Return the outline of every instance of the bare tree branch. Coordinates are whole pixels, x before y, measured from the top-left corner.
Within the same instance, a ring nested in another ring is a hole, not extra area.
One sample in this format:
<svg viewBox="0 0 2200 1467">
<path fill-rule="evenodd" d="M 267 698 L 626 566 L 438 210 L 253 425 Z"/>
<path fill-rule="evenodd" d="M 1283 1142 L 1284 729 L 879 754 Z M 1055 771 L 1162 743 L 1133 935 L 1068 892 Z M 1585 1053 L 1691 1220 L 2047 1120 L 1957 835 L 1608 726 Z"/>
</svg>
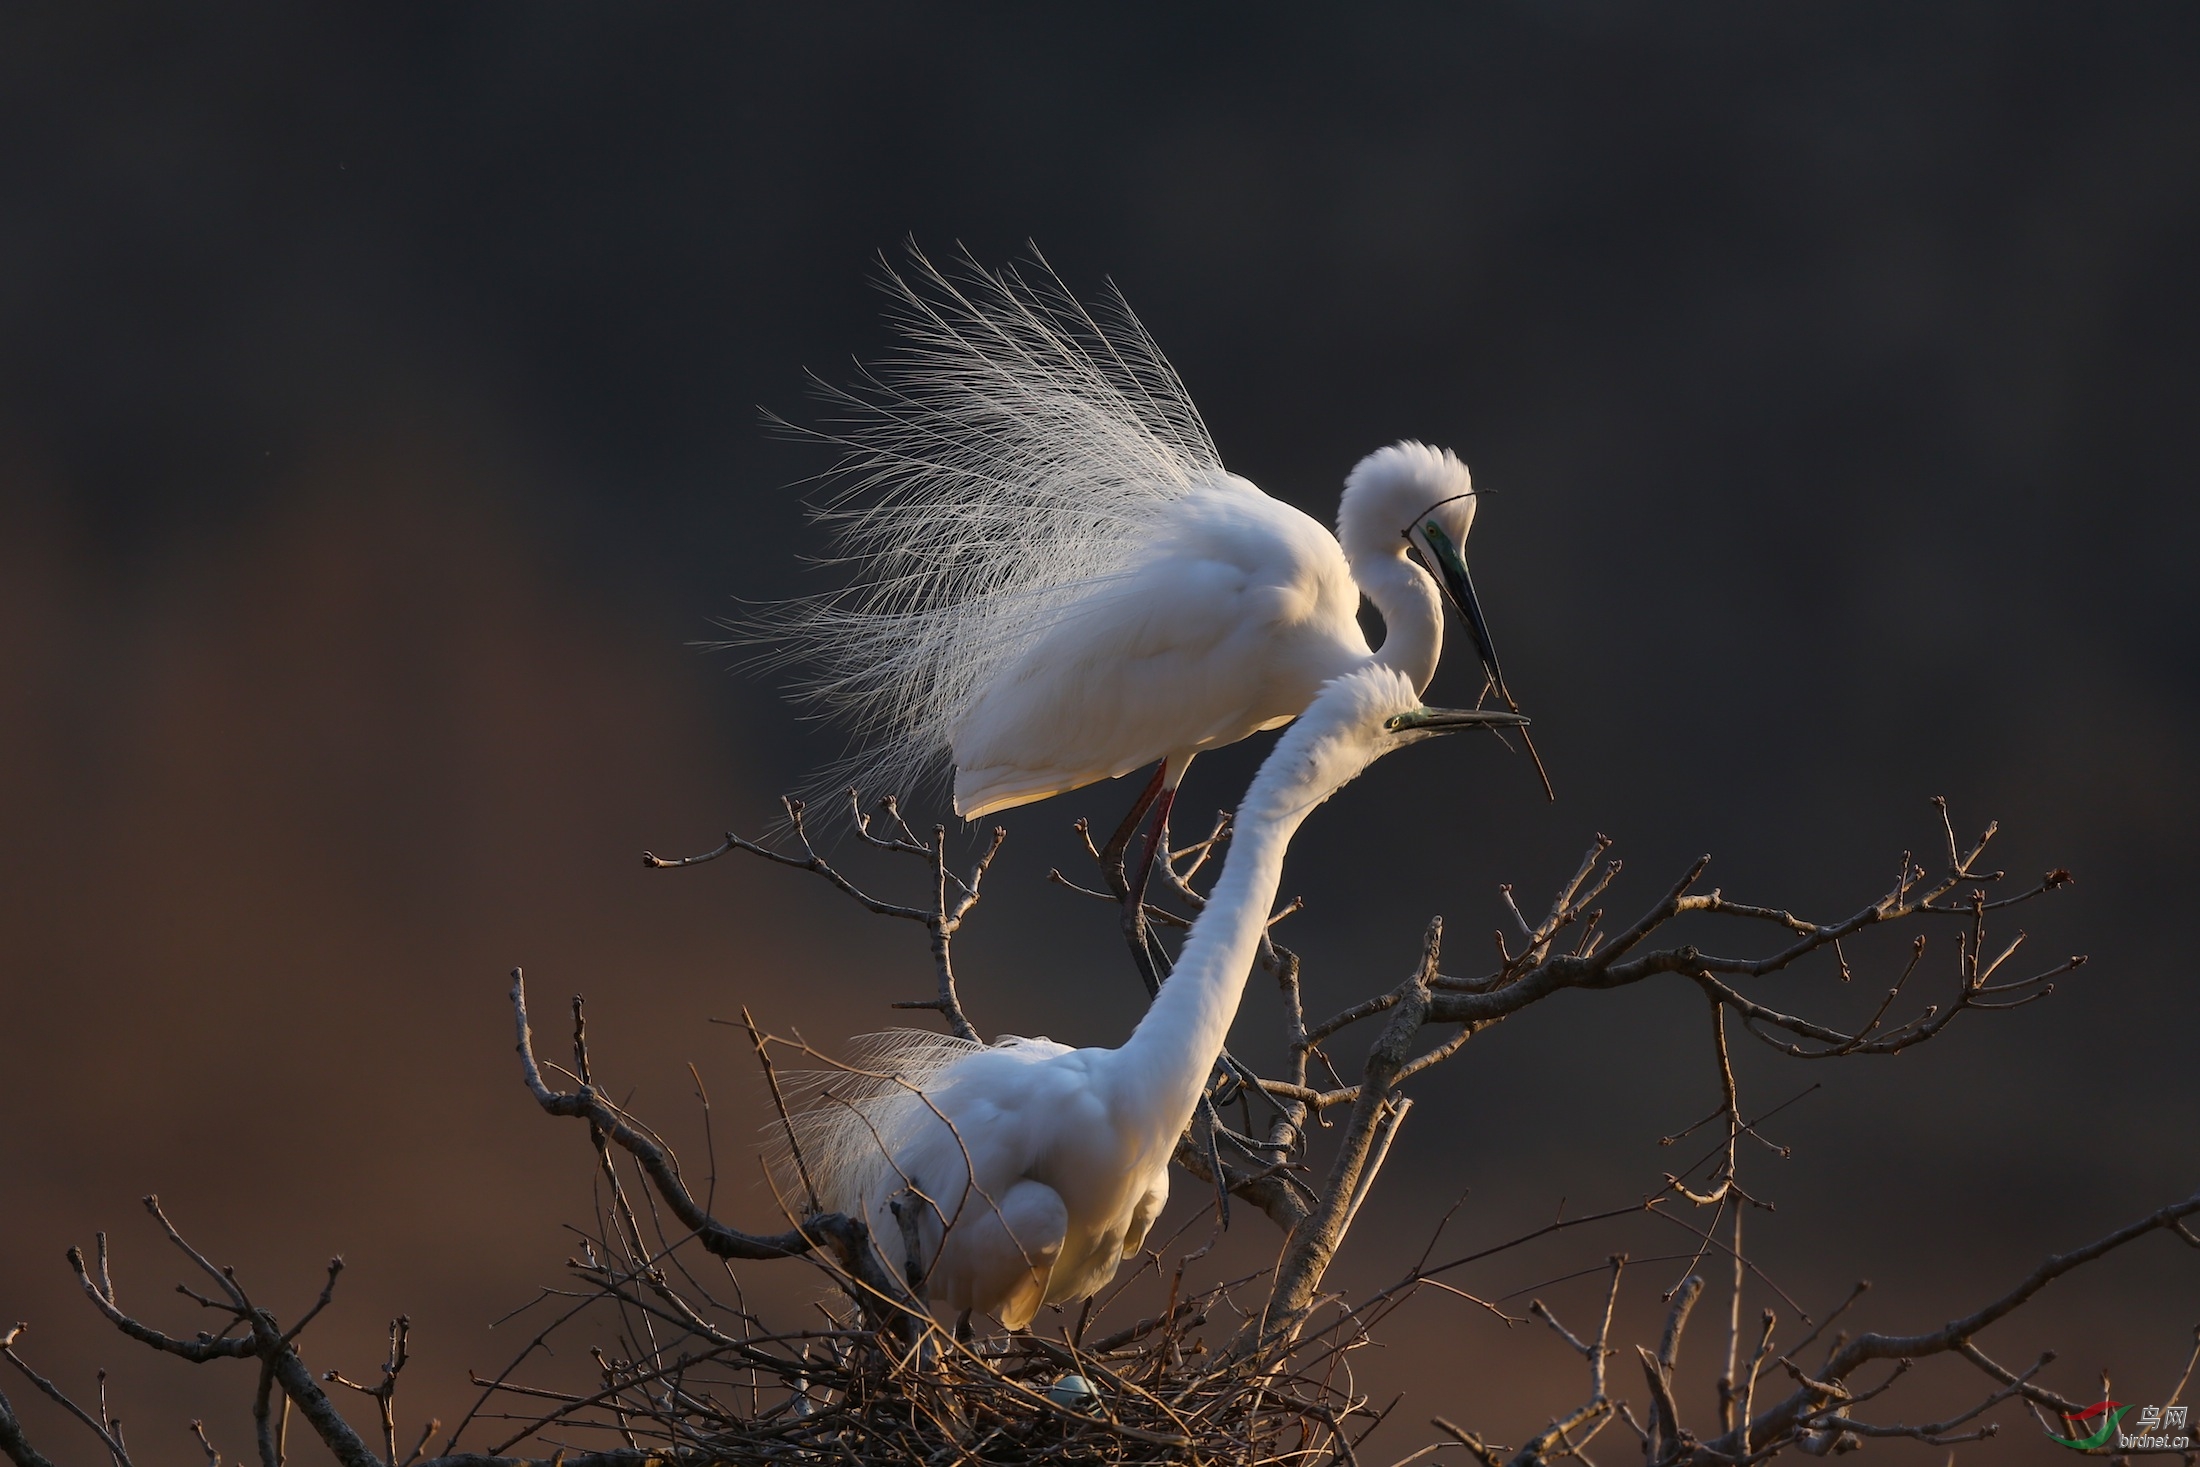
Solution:
<svg viewBox="0 0 2200 1467">
<path fill-rule="evenodd" d="M 884 1318 L 909 1327 L 929 1318 L 904 1284 L 881 1264 L 864 1222 L 835 1213 L 820 1214 L 783 1233 L 757 1236 L 729 1227 L 709 1215 L 688 1190 L 671 1155 L 585 1081 L 577 1092 L 552 1091 L 543 1080 L 533 1050 L 522 971 L 513 969 L 511 994 L 523 1079 L 540 1106 L 549 1114 L 581 1118 L 634 1159 L 677 1220 L 694 1234 L 705 1250 L 721 1258 L 769 1259 L 796 1256 L 810 1251 L 820 1239 L 830 1243 L 843 1268 L 861 1284 L 870 1303 L 880 1309 Z"/>
<path fill-rule="evenodd" d="M 921 858 L 932 867 L 932 902 L 928 909 L 884 901 L 864 891 L 817 852 L 808 831 L 806 805 L 790 796 L 783 799 L 788 829 L 802 854 L 790 855 L 727 831 L 721 846 L 691 858 L 662 858 L 644 851 L 643 864 L 655 869 L 672 869 L 707 863 L 737 849 L 777 864 L 814 873 L 875 914 L 919 923 L 927 929 L 935 971 L 936 992 L 933 998 L 897 1003 L 894 1008 L 938 1011 L 953 1034 L 976 1043 L 980 1037 L 961 1007 L 953 968 L 952 941 L 980 898 L 983 879 L 1006 839 L 1006 828 L 995 826 L 990 843 L 966 877 L 950 871 L 946 863 L 947 829 L 935 825 L 930 842 L 919 842 L 890 794 L 877 803 L 893 827 L 891 836 L 877 835 L 874 819 L 863 812 L 857 790 L 847 791 L 857 836 L 874 849 Z"/>
</svg>

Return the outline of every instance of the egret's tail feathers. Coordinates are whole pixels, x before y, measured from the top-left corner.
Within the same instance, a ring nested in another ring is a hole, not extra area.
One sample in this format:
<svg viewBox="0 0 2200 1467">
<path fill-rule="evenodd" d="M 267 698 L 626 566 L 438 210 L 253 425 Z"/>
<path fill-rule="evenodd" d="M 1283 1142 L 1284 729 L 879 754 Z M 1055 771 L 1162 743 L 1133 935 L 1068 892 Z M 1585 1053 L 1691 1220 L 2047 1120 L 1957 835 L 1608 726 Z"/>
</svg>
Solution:
<svg viewBox="0 0 2200 1467">
<path fill-rule="evenodd" d="M 857 1212 L 893 1166 L 893 1159 L 931 1112 L 923 1095 L 951 1065 L 985 1048 L 983 1044 L 929 1031 L 897 1030 L 856 1037 L 833 1068 L 790 1072 L 780 1077 L 792 1125 L 771 1122 L 764 1148 L 777 1188 L 791 1206 L 807 1205 L 807 1187 L 814 1187 L 819 1205 L 826 1211 Z"/>
<path fill-rule="evenodd" d="M 793 430 L 842 450 L 814 512 L 835 531 L 836 553 L 824 563 L 848 567 L 852 580 L 837 592 L 772 606 L 732 624 L 729 645 L 768 646 L 758 666 L 802 669 L 792 695 L 851 727 L 852 751 L 820 786 L 914 793 L 941 772 L 953 729 L 976 695 L 1089 589 L 1136 564 L 1157 503 L 1176 499 L 1223 473 L 1213 441 L 1176 372 L 1114 287 L 1096 308 L 1077 301 L 1035 250 L 1032 269 L 989 272 L 965 256 L 943 270 L 912 245 L 906 267 L 884 271 L 903 348 L 849 388 L 825 390 L 833 412 L 820 428 Z"/>
</svg>

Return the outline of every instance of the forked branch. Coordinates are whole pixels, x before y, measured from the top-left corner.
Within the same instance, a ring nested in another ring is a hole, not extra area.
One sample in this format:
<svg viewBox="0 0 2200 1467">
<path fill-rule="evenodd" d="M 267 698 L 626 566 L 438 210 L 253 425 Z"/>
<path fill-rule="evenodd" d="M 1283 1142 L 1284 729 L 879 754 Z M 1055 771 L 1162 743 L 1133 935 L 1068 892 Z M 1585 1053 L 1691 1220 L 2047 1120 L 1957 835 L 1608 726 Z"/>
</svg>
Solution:
<svg viewBox="0 0 2200 1467">
<path fill-rule="evenodd" d="M 692 857 L 662 858 L 644 851 L 643 864 L 654 869 L 673 869 L 707 863 L 736 850 L 817 875 L 874 914 L 917 923 L 926 927 L 935 971 L 936 992 L 933 998 L 895 1003 L 897 1009 L 936 1011 L 959 1038 L 981 1042 L 960 1004 L 952 961 L 952 941 L 980 899 L 983 880 L 1006 838 L 1006 829 L 998 826 L 967 875 L 950 870 L 947 861 L 947 827 L 935 824 L 929 841 L 919 840 L 890 794 L 877 801 L 878 816 L 864 813 L 858 790 L 847 790 L 854 830 L 865 844 L 883 852 L 919 858 L 930 866 L 931 904 L 920 907 L 881 900 L 857 885 L 817 851 L 808 830 L 806 805 L 791 796 L 783 798 L 787 829 L 801 854 L 790 854 L 727 831 L 721 846 Z"/>
</svg>

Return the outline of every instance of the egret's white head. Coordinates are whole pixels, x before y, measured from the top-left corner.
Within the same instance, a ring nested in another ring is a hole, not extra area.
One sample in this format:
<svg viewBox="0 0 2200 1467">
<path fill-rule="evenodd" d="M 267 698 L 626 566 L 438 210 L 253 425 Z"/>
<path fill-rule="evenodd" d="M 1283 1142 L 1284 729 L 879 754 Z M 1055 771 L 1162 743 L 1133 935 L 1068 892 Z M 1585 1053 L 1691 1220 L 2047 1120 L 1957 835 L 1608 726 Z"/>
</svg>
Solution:
<svg viewBox="0 0 2200 1467">
<path fill-rule="evenodd" d="M 1493 642 L 1467 570 L 1464 547 L 1474 519 L 1477 500 L 1468 469 L 1452 451 L 1406 440 L 1368 455 L 1348 474 L 1339 512 L 1338 539 L 1349 561 L 1380 555 L 1400 557 L 1412 552 L 1421 556 L 1466 620 L 1485 669 L 1500 688 L 1504 683 Z"/>
<path fill-rule="evenodd" d="M 1349 560 L 1374 555 L 1402 556 L 1408 547 L 1408 533 L 1433 520 L 1455 546 L 1464 546 L 1474 518 L 1476 503 L 1470 471 L 1454 452 L 1406 440 L 1368 454 L 1348 474 L 1339 510 L 1338 539 Z"/>
<path fill-rule="evenodd" d="M 1339 676 L 1324 685 L 1304 714 L 1285 731 L 1255 785 L 1268 785 L 1309 809 L 1352 780 L 1377 758 L 1408 744 L 1467 729 L 1527 726 L 1528 719 L 1512 711 L 1439 709 L 1424 706 L 1410 678 L 1397 670 L 1374 663 Z"/>
</svg>

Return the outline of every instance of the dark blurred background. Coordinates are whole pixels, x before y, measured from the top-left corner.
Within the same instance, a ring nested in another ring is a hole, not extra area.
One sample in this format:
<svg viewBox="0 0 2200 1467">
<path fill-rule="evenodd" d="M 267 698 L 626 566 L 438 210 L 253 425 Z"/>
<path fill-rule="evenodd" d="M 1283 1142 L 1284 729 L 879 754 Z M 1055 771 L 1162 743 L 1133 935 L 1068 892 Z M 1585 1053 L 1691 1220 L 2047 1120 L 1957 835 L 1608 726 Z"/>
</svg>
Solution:
<svg viewBox="0 0 2200 1467">
<path fill-rule="evenodd" d="M 1318 1001 L 1394 983 L 1436 911 L 1471 966 L 1508 880 L 1539 900 L 1600 830 L 1629 862 L 1615 909 L 1645 904 L 1701 850 L 1729 896 L 1845 913 L 1940 839 L 1930 796 L 1947 794 L 1964 831 L 2001 820 L 2000 862 L 2021 877 L 2066 864 L 2077 887 L 2022 918 L 2040 962 L 2093 957 L 2048 1003 L 1969 1021 L 1902 1059 L 1803 1067 L 1753 1047 L 1741 1077 L 1760 1106 L 1824 1083 L 1769 1127 L 1793 1158 L 1752 1157 L 1767 1268 L 1815 1312 L 1871 1276 L 1862 1326 L 1920 1329 L 1998 1293 L 2032 1264 L 2200 1183 L 2194 961 L 2195 421 L 2200 385 L 2200 17 L 2190 6 L 1553 3 L 1377 8 L 661 7 L 17 7 L 0 25 L 0 1319 L 33 1321 L 23 1347 L 76 1388 L 103 1362 L 145 1461 L 197 1462 L 188 1415 L 240 1453 L 250 1373 L 154 1360 L 91 1316 L 60 1254 L 110 1228 L 124 1300 L 185 1328 L 177 1266 L 136 1206 L 147 1191 L 281 1312 L 304 1305 L 332 1251 L 351 1266 L 312 1363 L 371 1374 L 389 1315 L 410 1311 L 418 1350 L 400 1410 L 446 1418 L 518 1342 L 489 1322 L 557 1278 L 589 1203 L 585 1137 L 534 1112 L 513 1074 L 503 973 L 525 963 L 543 1008 L 588 993 L 603 1072 L 683 1143 L 700 1146 L 688 1061 L 713 1090 L 727 1214 L 770 1225 L 745 1147 L 764 1110 L 728 1015 L 837 1041 L 928 982 L 921 944 L 761 865 L 648 873 L 636 853 L 706 848 L 838 750 L 762 683 L 695 649 L 734 599 L 816 589 L 796 483 L 823 460 L 762 430 L 757 405 L 804 417 L 804 367 L 835 378 L 889 346 L 869 281 L 904 236 L 1001 264 L 1033 238 L 1081 293 L 1115 279 L 1181 368 L 1233 468 L 1325 520 L 1356 457 L 1407 434 L 1458 448 L 1492 490 L 1472 546 L 1481 592 L 1561 793 L 1555 807 L 1495 744 L 1447 745 L 1389 761 L 1307 826 L 1285 879 Z M 1654 1143 L 1715 1103 L 1701 999 L 1678 982 L 1556 1001 L 1482 1038 L 1432 1081 L 1336 1283 L 1357 1292 L 1395 1276 L 1461 1187 L 1458 1244 L 1643 1195 L 1676 1157 Z M 1107 914 L 1044 882 L 1080 813 L 1111 823 L 1132 791 L 1111 785 L 1020 811 L 963 961 L 982 1027 L 1113 1044 L 1140 1007 Z M 2162 1237 L 2051 1291 L 1985 1342 L 2007 1361 L 2059 1347 L 2058 1388 L 2161 1400 L 2200 1320 L 2200 1264 Z M 1557 1341 L 1434 1301 L 1404 1313 L 1358 1369 L 1379 1398 L 1405 1388 L 1400 1453 L 1437 1410 L 1516 1441 L 1581 1392 Z M 1639 1230 L 1507 1259 L 1455 1281 L 1488 1296 L 1684 1237 Z M 1850 995 L 1821 967 L 1767 986 L 1784 1001 L 1844 1014 L 1885 985 L 1892 949 L 1866 948 Z M 1184 819 L 1232 801 L 1266 739 L 1197 769 Z M 19 1381 L 5 1386 L 51 1453 L 90 1445 Z M 1940 1366 L 1910 1403 L 1969 1398 L 1967 1367 Z M 1240 1032 L 1259 1051 L 1275 1000 L 1256 980 Z M 1919 975 L 1920 1002 L 1952 982 L 1952 931 Z M 2016 1411 L 1996 1460 L 2051 1453 Z M 1593 1278 L 1547 1292 L 1561 1314 L 1587 1315 Z M 1256 1217 L 1232 1246 L 1273 1247 Z"/>
</svg>

